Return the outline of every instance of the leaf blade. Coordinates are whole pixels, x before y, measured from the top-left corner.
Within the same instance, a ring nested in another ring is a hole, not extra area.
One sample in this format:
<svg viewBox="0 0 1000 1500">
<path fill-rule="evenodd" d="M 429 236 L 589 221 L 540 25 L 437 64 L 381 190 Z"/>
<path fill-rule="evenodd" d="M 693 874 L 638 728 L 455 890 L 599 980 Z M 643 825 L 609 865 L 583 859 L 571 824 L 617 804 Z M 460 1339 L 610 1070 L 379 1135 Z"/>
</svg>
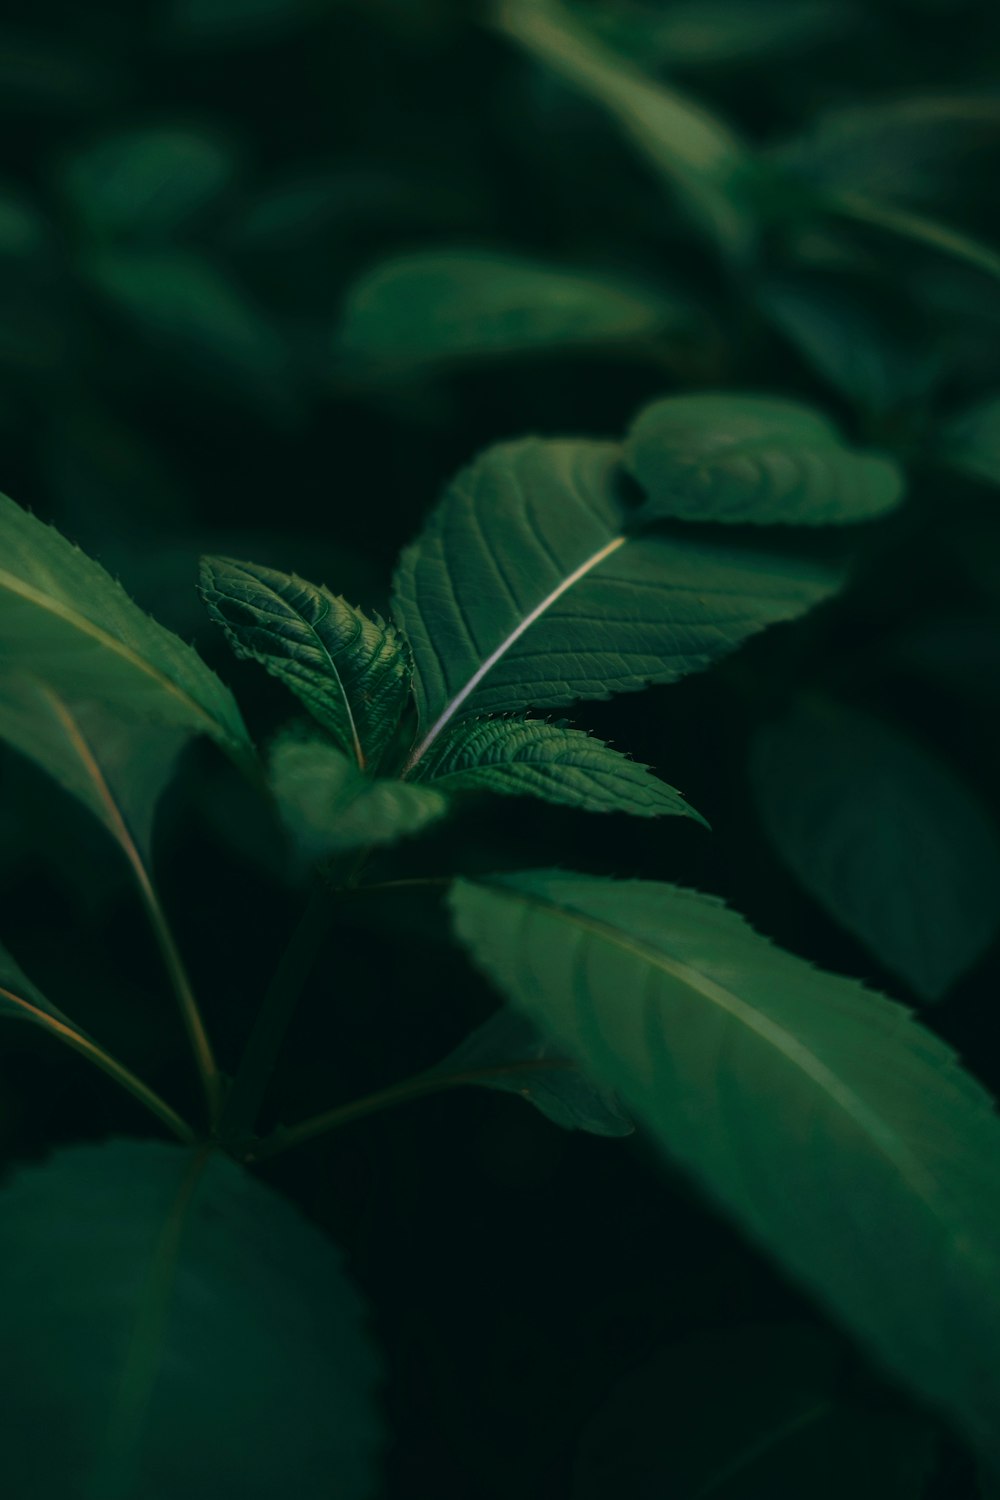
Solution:
<svg viewBox="0 0 1000 1500">
<path fill-rule="evenodd" d="M 647 766 L 631 760 L 602 741 L 562 723 L 520 718 L 459 721 L 451 731 L 440 738 L 418 765 L 415 779 L 450 792 L 473 790 L 510 795 L 527 795 L 592 812 L 623 812 L 642 817 L 681 815 L 705 822 L 676 789 L 659 780 Z"/>
<path fill-rule="evenodd" d="M 646 407 L 634 421 L 625 444 L 625 464 L 646 493 L 643 516 L 729 523 L 815 525 L 843 524 L 876 518 L 895 508 L 903 494 L 903 478 L 898 466 L 885 456 L 859 452 L 844 445 L 828 419 L 802 403 L 763 397 L 703 395 L 665 398 Z"/>
<path fill-rule="evenodd" d="M 1 1377 L 5 1409 L 19 1416 L 6 1453 L 10 1474 L 23 1493 L 120 1493 L 166 1500 L 197 1481 L 218 1493 L 265 1497 L 290 1463 L 297 1494 L 326 1496 L 331 1481 L 352 1500 L 371 1495 L 376 1425 L 370 1402 L 376 1364 L 362 1327 L 358 1298 L 345 1279 L 337 1252 L 286 1203 L 223 1157 L 150 1143 L 120 1141 L 60 1151 L 42 1166 L 24 1169 L 6 1191 L 0 1320 L 9 1357 Z M 42 1439 L 54 1418 L 66 1440 L 57 1446 Z M 296 1358 L 311 1377 L 289 1379 Z"/>
<path fill-rule="evenodd" d="M 213 620 L 220 625 L 237 656 L 256 661 L 293 691 L 345 752 L 353 755 L 360 767 L 376 766 L 398 727 L 408 702 L 410 673 L 403 643 L 394 627 L 377 616 L 370 617 L 327 589 L 271 568 L 219 557 L 202 558 L 200 590 Z"/>
<path fill-rule="evenodd" d="M 902 1008 L 852 982 L 820 971 L 773 947 L 717 901 L 675 887 L 643 882 L 615 882 L 550 871 L 459 882 L 452 895 L 459 935 L 500 989 L 622 1099 L 664 1147 L 756 1241 L 839 1316 L 899 1380 L 948 1412 L 993 1463 L 1000 1461 L 1000 1307 L 994 1291 L 1000 1251 L 1000 1122 L 985 1091 L 959 1068 L 954 1054 Z"/>
</svg>

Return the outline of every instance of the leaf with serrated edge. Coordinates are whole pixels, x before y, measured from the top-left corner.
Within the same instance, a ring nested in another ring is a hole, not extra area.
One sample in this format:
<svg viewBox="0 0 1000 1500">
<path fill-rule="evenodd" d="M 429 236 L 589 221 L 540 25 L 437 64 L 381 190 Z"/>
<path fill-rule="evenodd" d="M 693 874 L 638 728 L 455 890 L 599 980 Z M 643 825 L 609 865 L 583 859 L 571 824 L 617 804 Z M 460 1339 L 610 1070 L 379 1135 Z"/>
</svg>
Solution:
<svg viewBox="0 0 1000 1500">
<path fill-rule="evenodd" d="M 294 732 L 281 737 L 273 747 L 270 766 L 271 783 L 283 819 L 297 849 L 306 859 L 317 860 L 353 849 L 389 844 L 415 833 L 444 815 L 449 805 L 446 797 L 434 788 L 389 778 L 375 779 L 365 774 L 344 754 L 329 742 L 305 738 Z"/>
<path fill-rule="evenodd" d="M 394 612 L 413 649 L 421 737 L 408 762 L 414 767 L 454 717 L 465 714 L 550 708 L 675 680 L 714 661 L 766 625 L 795 617 L 834 591 L 836 580 L 820 566 L 749 550 L 726 549 L 698 538 L 628 531 L 636 516 L 619 494 L 620 451 L 614 443 L 528 439 L 493 447 L 456 478 L 418 540 L 401 558 L 395 582 Z"/>
<path fill-rule="evenodd" d="M 125 719 L 151 721 L 196 733 L 206 733 L 239 759 L 252 756 L 249 739 L 232 695 L 189 646 L 140 610 L 101 566 L 7 498 L 0 496 L 0 658 L 4 672 L 35 676 L 74 700 L 92 700 Z"/>
<path fill-rule="evenodd" d="M 625 464 L 647 495 L 642 514 L 649 519 L 674 518 L 696 521 L 822 525 L 862 521 L 877 517 L 896 507 L 903 493 L 903 475 L 896 464 L 884 456 L 855 451 L 844 444 L 831 423 L 819 413 L 800 403 L 763 397 L 702 395 L 661 399 L 646 407 L 635 420 L 625 443 Z"/>
<path fill-rule="evenodd" d="M 820 971 L 773 946 L 715 899 L 667 885 L 537 871 L 458 882 L 451 895 L 458 933 L 488 976 L 597 1080 L 620 1093 L 626 1107 L 739 1224 L 855 1333 L 898 1380 L 946 1411 L 993 1464 L 1000 1464 L 1000 1125 L 990 1096 L 961 1068 L 951 1050 L 900 1006 L 852 981 Z"/>
<path fill-rule="evenodd" d="M 626 757 L 599 739 L 564 724 L 537 719 L 501 717 L 460 722 L 441 736 L 416 767 L 414 780 L 431 783 L 449 793 L 468 790 L 534 797 L 592 812 L 621 812 L 643 817 L 681 814 L 705 822 L 675 789 L 653 775 L 649 768 Z"/>
<path fill-rule="evenodd" d="M 563 1055 L 559 1047 L 519 1011 L 506 1005 L 472 1032 L 428 1074 L 515 1094 L 534 1105 L 542 1114 L 565 1129 L 579 1129 L 602 1136 L 619 1137 L 633 1133 L 634 1126 L 611 1093 L 595 1085 Z"/>
<path fill-rule="evenodd" d="M 395 628 L 377 616 L 370 617 L 325 588 L 271 568 L 220 557 L 202 559 L 200 590 L 213 619 L 220 624 L 238 657 L 257 661 L 295 693 L 336 742 L 363 767 L 376 765 L 398 726 L 409 699 L 410 672 L 404 644 Z"/>
<path fill-rule="evenodd" d="M 375 1492 L 375 1458 L 381 1432 L 373 1394 L 378 1364 L 363 1323 L 363 1311 L 335 1247 L 274 1192 L 220 1153 L 135 1141 L 73 1147 L 18 1172 L 3 1194 L 4 1235 L 0 1252 L 0 1335 L 5 1353 L 0 1388 L 6 1419 L 4 1474 L 12 1495 L 142 1495 L 144 1500 L 173 1500 L 180 1494 L 240 1495 L 242 1500 L 266 1500 L 283 1491 L 305 1500 L 368 1500 Z"/>
</svg>

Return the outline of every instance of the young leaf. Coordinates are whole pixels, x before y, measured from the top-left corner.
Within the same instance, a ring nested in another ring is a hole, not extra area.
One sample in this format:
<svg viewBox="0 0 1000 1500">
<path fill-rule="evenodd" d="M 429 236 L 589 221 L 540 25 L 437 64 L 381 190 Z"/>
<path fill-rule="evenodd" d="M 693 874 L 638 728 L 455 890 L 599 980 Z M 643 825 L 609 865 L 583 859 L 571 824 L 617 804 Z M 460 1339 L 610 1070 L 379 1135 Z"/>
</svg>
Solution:
<svg viewBox="0 0 1000 1500">
<path fill-rule="evenodd" d="M 200 589 L 212 617 L 221 626 L 238 657 L 257 661 L 295 693 L 336 742 L 361 767 L 376 767 L 398 727 L 409 700 L 410 670 L 403 642 L 395 628 L 377 616 L 370 618 L 330 591 L 274 569 L 216 556 L 202 559 Z"/>
<path fill-rule="evenodd" d="M 623 812 L 646 818 L 671 814 L 689 816 L 705 822 L 676 789 L 657 779 L 648 767 L 633 761 L 585 732 L 541 719 L 500 718 L 461 721 L 442 735 L 416 766 L 414 780 L 429 782 L 449 793 L 470 790 L 520 796 L 531 796 L 593 812 Z"/>
<path fill-rule="evenodd" d="M 389 844 L 418 831 L 442 816 L 448 808 L 447 798 L 438 790 L 393 779 L 374 779 L 359 770 L 356 764 L 329 742 L 292 733 L 278 739 L 271 757 L 271 783 L 284 821 L 298 851 L 307 860 L 314 861 L 354 849 Z"/>
<path fill-rule="evenodd" d="M 457 1076 L 466 1083 L 518 1094 L 560 1127 L 613 1137 L 630 1135 L 635 1128 L 611 1092 L 597 1086 L 560 1052 L 560 1048 L 518 1011 L 505 1005 L 473 1032 L 426 1076 L 444 1079 Z"/>
<path fill-rule="evenodd" d="M 45 684 L 31 679 L 0 678 L 0 737 L 35 762 L 94 814 L 128 853 L 132 848 L 148 866 L 153 820 L 157 802 L 171 776 L 186 734 L 180 730 L 120 720 L 92 704 L 74 705 Z"/>
<path fill-rule="evenodd" d="M 973 476 L 1000 485 L 1000 394 L 993 393 L 954 417 L 946 425 L 940 440 L 940 457 L 953 467 Z"/>
<path fill-rule="evenodd" d="M 372 1394 L 378 1370 L 357 1294 L 345 1276 L 338 1250 L 274 1192 L 216 1152 L 122 1140 L 61 1150 L 42 1165 L 21 1170 L 3 1195 L 4 1236 L 0 1250 L 0 1335 L 5 1353 L 0 1390 L 7 1425 L 4 1460 L 6 1482 L 18 1496 L 143 1496 L 145 1500 L 172 1500 L 184 1493 L 266 1500 L 283 1491 L 308 1499 L 368 1500 L 375 1492 L 375 1455 L 381 1438 Z"/>
<path fill-rule="evenodd" d="M 457 931 L 487 974 L 597 1080 L 620 1093 L 625 1105 L 757 1243 L 824 1302 L 903 1384 L 948 1412 L 993 1465 L 1000 1462 L 1000 1122 L 985 1091 L 960 1068 L 950 1049 L 895 1003 L 777 949 L 717 900 L 663 884 L 611 880 L 544 871 L 460 881 L 452 895 Z"/>
<path fill-rule="evenodd" d="M 833 591 L 836 582 L 821 568 L 752 551 L 727 551 L 696 538 L 627 532 L 635 516 L 618 495 L 619 449 L 612 443 L 529 439 L 493 447 L 456 478 L 417 542 L 402 555 L 395 582 L 394 612 L 412 647 L 422 739 L 410 759 L 414 765 L 457 714 L 545 709 L 670 681 L 703 667 L 770 623 L 795 617 Z"/>
<path fill-rule="evenodd" d="M 846 446 L 826 417 L 800 403 L 761 397 L 704 395 L 661 399 L 642 410 L 633 424 L 625 444 L 625 464 L 647 494 L 644 517 L 742 523 L 835 524 L 872 519 L 892 509 L 902 497 L 903 478 L 898 466 L 886 457 L 859 452 Z"/>
<path fill-rule="evenodd" d="M 726 125 L 680 93 L 648 76 L 626 59 L 608 50 L 557 0 L 497 0 L 496 21 L 501 30 L 612 115 L 639 150 L 678 193 L 711 237 L 728 253 L 741 258 L 751 250 L 756 226 L 744 200 L 746 185 L 755 169 L 748 151 Z"/>
<path fill-rule="evenodd" d="M 238 759 L 252 756 L 249 739 L 233 697 L 190 647 L 143 613 L 101 566 L 8 499 L 0 495 L 0 658 L 6 670 L 36 677 L 75 701 L 92 700 L 122 718 L 151 721 L 195 733 L 207 733 Z"/>
<path fill-rule="evenodd" d="M 870 1379 L 857 1379 L 850 1351 L 827 1330 L 802 1324 L 749 1325 L 703 1331 L 664 1348 L 625 1376 L 585 1428 L 577 1458 L 573 1500 L 644 1500 L 655 1495 L 680 1500 L 838 1500 L 848 1493 L 856 1500 L 922 1500 L 936 1455 L 937 1437 L 925 1414 L 909 1408 Z"/>
<path fill-rule="evenodd" d="M 665 324 L 691 320 L 689 310 L 648 288 L 619 279 L 574 271 L 517 256 L 478 251 L 421 251 L 384 261 L 365 273 L 348 292 L 338 339 L 339 353 L 355 362 L 396 369 L 443 361 L 516 352 L 625 342 L 649 335 Z"/>
<path fill-rule="evenodd" d="M 987 810 L 951 768 L 904 733 L 864 713 L 821 702 L 799 708 L 758 733 L 752 756 L 752 778 L 760 815 L 781 856 L 812 895 L 924 1000 L 939 999 L 983 953 L 1000 927 L 1000 847 Z"/>
</svg>

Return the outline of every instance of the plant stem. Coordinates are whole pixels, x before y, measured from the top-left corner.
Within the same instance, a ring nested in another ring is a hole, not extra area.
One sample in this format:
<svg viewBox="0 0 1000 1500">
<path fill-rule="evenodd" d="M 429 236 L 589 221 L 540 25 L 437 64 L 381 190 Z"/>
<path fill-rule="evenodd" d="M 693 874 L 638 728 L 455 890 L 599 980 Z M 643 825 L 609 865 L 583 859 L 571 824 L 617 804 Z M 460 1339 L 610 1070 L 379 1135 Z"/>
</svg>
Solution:
<svg viewBox="0 0 1000 1500">
<path fill-rule="evenodd" d="M 216 1126 L 222 1098 L 221 1078 L 188 976 L 145 862 L 101 767 L 98 757 L 69 706 L 52 689 L 44 688 L 43 692 L 69 743 L 91 781 L 104 815 L 104 821 L 124 853 L 132 870 L 186 1027 L 205 1094 L 211 1126 Z"/>
<path fill-rule="evenodd" d="M 186 1028 L 205 1096 L 211 1126 L 213 1130 L 218 1123 L 222 1105 L 222 1081 L 212 1048 L 187 972 L 155 889 L 141 860 L 132 861 L 142 899 Z"/>
<path fill-rule="evenodd" d="M 190 1145 L 197 1144 L 198 1137 L 192 1127 L 153 1090 L 121 1063 L 83 1033 L 59 1017 L 52 1016 L 19 996 L 5 989 L 0 989 L 0 995 L 23 1011 L 25 1015 L 93 1063 L 144 1105 L 184 1143 Z"/>
<path fill-rule="evenodd" d="M 301 992 L 328 931 L 332 915 L 332 890 L 327 883 L 317 885 L 268 986 L 222 1115 L 220 1134 L 225 1141 L 238 1145 L 251 1134 Z"/>
<path fill-rule="evenodd" d="M 573 1067 L 572 1062 L 548 1059 L 531 1059 L 492 1067 L 447 1074 L 431 1071 L 420 1073 L 389 1087 L 307 1119 L 292 1127 L 281 1127 L 258 1145 L 247 1159 L 253 1161 L 268 1159 L 288 1149 L 304 1144 L 318 1136 L 365 1117 L 424 1097 L 461 1087 L 488 1084 L 490 1080 L 508 1075 Z"/>
</svg>

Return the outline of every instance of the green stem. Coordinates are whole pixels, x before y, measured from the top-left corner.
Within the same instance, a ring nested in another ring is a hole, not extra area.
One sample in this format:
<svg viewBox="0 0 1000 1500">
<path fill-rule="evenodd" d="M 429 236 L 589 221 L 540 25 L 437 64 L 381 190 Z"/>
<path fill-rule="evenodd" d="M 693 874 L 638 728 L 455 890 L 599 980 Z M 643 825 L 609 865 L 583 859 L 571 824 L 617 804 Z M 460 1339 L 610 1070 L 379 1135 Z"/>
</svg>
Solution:
<svg viewBox="0 0 1000 1500">
<path fill-rule="evenodd" d="M 220 1136 L 227 1142 L 239 1145 L 251 1135 L 283 1042 L 303 988 L 329 929 L 332 915 L 333 892 L 327 883 L 316 887 L 269 984 L 222 1114 Z"/>
<path fill-rule="evenodd" d="M 316 1137 L 373 1114 L 432 1095 L 465 1086 L 488 1085 L 490 1081 L 504 1076 L 573 1067 L 572 1062 L 548 1059 L 530 1059 L 492 1067 L 445 1074 L 434 1071 L 423 1072 L 392 1086 L 312 1117 L 292 1127 L 281 1127 L 257 1145 L 247 1160 L 254 1162 L 271 1158 L 284 1151 L 304 1144 Z"/>
<path fill-rule="evenodd" d="M 153 1090 L 121 1063 L 83 1033 L 62 1019 L 52 1016 L 10 991 L 2 988 L 0 995 L 18 1007 L 25 1015 L 98 1067 L 144 1105 L 184 1143 L 190 1145 L 196 1144 L 198 1139 L 194 1130 Z"/>
</svg>

